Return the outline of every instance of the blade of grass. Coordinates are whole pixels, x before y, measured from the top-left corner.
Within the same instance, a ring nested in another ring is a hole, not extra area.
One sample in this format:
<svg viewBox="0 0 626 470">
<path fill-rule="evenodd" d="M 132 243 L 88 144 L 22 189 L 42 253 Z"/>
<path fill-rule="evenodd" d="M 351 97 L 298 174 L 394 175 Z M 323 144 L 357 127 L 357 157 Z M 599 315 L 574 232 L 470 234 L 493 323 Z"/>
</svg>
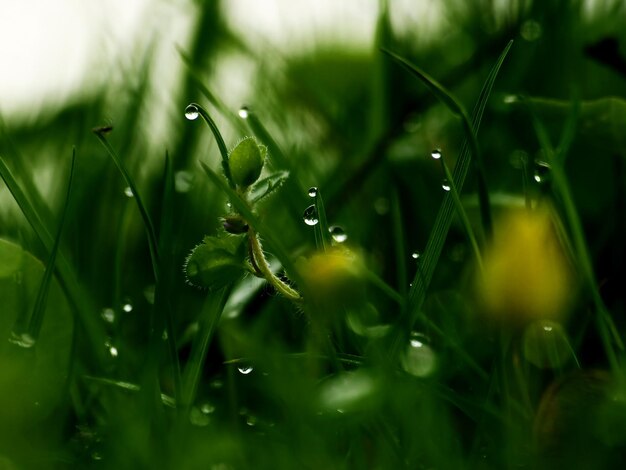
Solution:
<svg viewBox="0 0 626 470">
<path fill-rule="evenodd" d="M 161 256 L 158 272 L 162 274 L 156 282 L 155 287 L 155 301 L 151 310 L 151 328 L 146 363 L 144 368 L 146 372 L 143 383 L 149 397 L 159 396 L 154 388 L 159 386 L 158 381 L 154 380 L 159 374 L 159 355 L 163 342 L 163 330 L 166 335 L 167 355 L 172 371 L 174 386 L 174 397 L 177 403 L 182 397 L 182 383 L 180 365 L 178 358 L 178 348 L 176 340 L 176 334 L 170 301 L 170 292 L 168 288 L 171 281 L 164 277 L 172 274 L 175 268 L 170 265 L 170 260 L 165 256 Z M 167 253 L 172 244 L 172 234 L 173 226 L 172 219 L 173 207 L 172 203 L 174 182 L 172 164 L 168 154 L 166 152 L 165 159 L 161 220 L 158 243 L 160 253 Z"/>
<path fill-rule="evenodd" d="M 205 362 L 210 344 L 220 320 L 227 300 L 230 294 L 231 288 L 229 287 L 209 294 L 206 299 L 202 308 L 199 318 L 199 330 L 193 342 L 189 361 L 185 369 L 183 381 L 184 386 L 181 404 L 184 411 L 188 410 L 194 401 L 201 376 L 201 372 Z"/>
<path fill-rule="evenodd" d="M 405 59 L 390 51 L 382 48 L 382 51 L 398 62 L 405 68 L 422 81 L 436 97 L 456 115 L 461 118 L 466 134 L 477 171 L 478 187 L 478 193 L 480 204 L 481 215 L 485 232 L 490 237 L 492 232 L 492 227 L 488 189 L 486 181 L 484 166 L 479 148 L 477 137 L 477 130 L 474 126 L 464 106 L 447 90 L 433 78 L 416 66 Z"/>
<path fill-rule="evenodd" d="M 447 165 L 443 156 L 441 156 L 440 160 L 446 179 L 447 179 L 457 213 L 461 221 L 473 251 L 479 271 L 483 274 L 483 265 L 482 258 L 476 237 L 466 212 L 460 199 L 459 193 L 451 173 Z"/>
<path fill-rule="evenodd" d="M 28 333 L 32 338 L 37 339 L 39 335 L 45 312 L 46 305 L 50 284 L 55 268 L 56 259 L 69 204 L 74 173 L 76 154 L 75 147 L 72 152 L 72 156 L 68 181 L 67 186 L 67 192 L 55 238 L 37 295 L 34 306 L 28 329 Z"/>
<path fill-rule="evenodd" d="M 404 337 L 411 329 L 419 313 L 436 266 L 449 230 L 454 212 L 454 206 L 451 194 L 446 194 L 440 207 L 436 220 L 425 249 L 423 259 L 421 264 L 422 268 L 415 275 L 409 294 L 409 299 L 406 317 L 400 319 L 398 334 L 394 346 L 396 350 Z M 473 112 L 472 119 L 473 128 L 478 131 L 484 110 L 499 71 L 513 42 L 509 42 L 499 57 L 487 78 L 484 84 Z M 453 173 L 453 178 L 459 190 L 463 187 L 470 163 L 470 155 L 466 138 Z"/>
<path fill-rule="evenodd" d="M 393 236 L 394 243 L 396 274 L 399 291 L 402 297 L 406 298 L 408 287 L 406 253 L 407 253 L 405 237 L 404 236 L 402 212 L 400 201 L 397 189 L 394 187 L 392 195 L 392 210 L 391 214 L 392 218 Z"/>
<path fill-rule="evenodd" d="M 326 213 L 322 196 L 319 187 L 316 192 L 315 200 L 315 204 L 318 218 L 319 222 L 315 225 L 315 229 L 317 233 L 316 239 L 319 239 L 321 246 L 321 250 L 326 251 L 331 245 L 331 238 Z M 318 249 L 320 248 L 318 245 Z"/>
<path fill-rule="evenodd" d="M 577 261 L 582 272 L 583 278 L 597 313 L 597 323 L 607 356 L 612 368 L 616 372 L 622 372 L 610 336 L 620 350 L 624 351 L 624 345 L 617 328 L 601 297 L 588 250 L 583 229 L 562 164 L 565 155 L 559 152 L 565 152 L 571 139 L 566 135 L 574 132 L 567 128 L 575 126 L 575 119 L 571 118 L 567 125 L 557 153 L 553 148 L 546 130 L 542 123 L 529 105 L 529 109 L 536 134 L 551 167 L 554 189 L 562 204 L 566 219 L 570 229 Z"/>
<path fill-rule="evenodd" d="M 191 103 L 188 107 L 195 107 L 211 130 L 217 143 L 222 159 L 222 167 L 230 188 L 235 189 L 236 186 L 232 178 L 228 161 L 228 151 L 222 136 L 217 126 L 209 114 L 203 107 L 196 103 Z"/>
<path fill-rule="evenodd" d="M 178 348 L 176 340 L 176 334 L 172 309 L 170 302 L 170 293 L 166 286 L 172 285 L 169 282 L 164 285 L 163 275 L 161 280 L 155 289 L 155 305 L 159 305 L 164 311 L 162 315 L 165 319 L 165 330 L 167 333 L 167 341 L 171 366 L 173 370 L 174 382 L 175 398 L 178 402 L 182 393 L 182 381 L 180 364 L 178 358 Z M 168 253 L 168 248 L 172 246 L 173 242 L 174 186 L 174 175 L 172 162 L 167 151 L 165 157 L 164 185 L 161 220 L 159 235 L 159 249 L 160 253 Z M 164 272 L 173 273 L 175 268 L 171 264 L 168 258 L 162 256 L 161 263 L 160 272 Z"/>
<path fill-rule="evenodd" d="M 132 192 L 146 230 L 155 281 L 158 282 L 159 275 L 158 270 L 159 262 L 158 243 L 156 233 L 150 217 L 139 192 L 133 179 L 126 169 L 121 159 L 106 137 L 103 132 L 93 132 L 105 148 L 111 157 L 114 163 L 122 175 L 126 183 Z"/>
<path fill-rule="evenodd" d="M 83 295 L 76 275 L 62 253 L 58 251 L 57 258 L 57 269 L 61 285 L 77 315 L 78 320 L 86 332 L 96 364 L 101 367 L 105 362 L 105 352 L 101 346 L 106 336 L 103 326 L 93 314 L 95 310 L 88 297 Z M 51 253 L 54 245 L 54 240 L 44 224 L 40 216 L 31 204 L 22 189 L 17 183 L 13 175 L 0 156 L 0 175 L 38 238 L 49 253 Z"/>
</svg>

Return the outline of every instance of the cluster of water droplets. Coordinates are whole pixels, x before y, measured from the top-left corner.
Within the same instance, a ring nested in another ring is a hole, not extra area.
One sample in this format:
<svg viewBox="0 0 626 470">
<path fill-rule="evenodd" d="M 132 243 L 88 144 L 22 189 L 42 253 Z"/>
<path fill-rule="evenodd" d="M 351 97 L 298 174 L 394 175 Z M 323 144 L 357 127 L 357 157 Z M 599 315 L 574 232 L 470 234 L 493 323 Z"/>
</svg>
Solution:
<svg viewBox="0 0 626 470">
<path fill-rule="evenodd" d="M 303 220 L 306 225 L 315 226 L 319 223 L 319 218 L 317 206 L 315 203 L 308 206 L 303 213 Z M 337 225 L 333 225 L 328 228 L 331 238 L 337 243 L 343 243 L 348 239 L 348 235 L 343 228 Z M 307 193 L 310 198 L 316 200 L 318 193 L 318 187 L 310 187 Z"/>
<path fill-rule="evenodd" d="M 442 151 L 438 148 L 431 150 L 431 156 L 434 160 L 438 160 L 442 162 L 443 165 L 442 155 L 443 157 Z M 442 182 L 442 189 L 448 193 L 451 189 L 451 185 L 448 179 L 444 178 Z"/>
</svg>

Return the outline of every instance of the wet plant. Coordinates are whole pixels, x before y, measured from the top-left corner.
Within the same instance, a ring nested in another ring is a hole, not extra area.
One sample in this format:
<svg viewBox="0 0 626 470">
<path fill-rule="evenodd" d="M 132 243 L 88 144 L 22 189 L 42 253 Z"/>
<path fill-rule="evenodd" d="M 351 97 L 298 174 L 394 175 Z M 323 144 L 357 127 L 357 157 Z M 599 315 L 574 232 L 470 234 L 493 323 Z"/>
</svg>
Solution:
<svg viewBox="0 0 626 470">
<path fill-rule="evenodd" d="M 138 77 L 123 86 L 20 124 L 6 116 L 0 124 L 0 269 L 0 451 L 0 467 L 15 468 L 578 468 L 616 468 L 626 455 L 625 322 L 622 289 L 626 203 L 623 126 L 626 114 L 621 51 L 623 2 L 609 2 L 586 10 L 581 2 L 519 2 L 508 6 L 447 0 L 445 32 L 429 38 L 402 23 L 412 17 L 393 2 L 379 3 L 374 43 L 363 48 L 321 43 L 309 50 L 280 53 L 234 32 L 215 1 L 198 7 L 198 32 L 191 45 L 177 47 L 182 73 L 180 90 L 162 90 L 175 110 L 155 105 L 152 53 L 127 75 Z M 240 78 L 239 63 L 256 64 L 248 95 L 235 101 L 227 92 Z"/>
</svg>

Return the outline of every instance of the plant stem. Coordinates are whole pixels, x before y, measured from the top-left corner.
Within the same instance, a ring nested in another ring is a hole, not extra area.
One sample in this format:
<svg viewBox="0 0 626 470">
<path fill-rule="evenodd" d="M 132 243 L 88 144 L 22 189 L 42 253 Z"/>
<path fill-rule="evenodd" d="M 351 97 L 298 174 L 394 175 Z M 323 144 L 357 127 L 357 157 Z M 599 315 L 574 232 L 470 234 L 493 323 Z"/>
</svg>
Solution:
<svg viewBox="0 0 626 470">
<path fill-rule="evenodd" d="M 248 232 L 249 241 L 252 251 L 252 263 L 257 267 L 264 277 L 276 290 L 278 292 L 290 300 L 295 301 L 301 301 L 302 297 L 299 293 L 277 277 L 272 271 L 266 259 L 258 236 L 252 227 L 249 227 Z"/>
</svg>

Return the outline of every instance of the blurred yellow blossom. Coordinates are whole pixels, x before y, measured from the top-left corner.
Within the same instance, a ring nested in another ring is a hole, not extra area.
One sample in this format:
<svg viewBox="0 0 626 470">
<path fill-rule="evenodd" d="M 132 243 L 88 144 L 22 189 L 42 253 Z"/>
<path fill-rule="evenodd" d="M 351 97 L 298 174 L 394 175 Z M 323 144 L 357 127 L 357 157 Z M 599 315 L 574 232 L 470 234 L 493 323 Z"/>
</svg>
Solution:
<svg viewBox="0 0 626 470">
<path fill-rule="evenodd" d="M 479 291 L 485 307 L 488 312 L 499 317 L 503 317 L 510 321 L 523 323 L 538 319 L 558 319 L 562 317 L 575 296 L 573 273 L 555 231 L 548 208 L 539 208 L 533 211 L 523 210 L 514 210 L 500 219 L 495 228 L 493 243 L 486 250 L 484 258 L 484 273 L 479 282 Z"/>
<path fill-rule="evenodd" d="M 329 306 L 352 305 L 363 299 L 364 288 L 363 262 L 361 256 L 354 251 L 344 247 L 336 246 L 324 252 L 317 252 L 307 259 L 299 261 L 298 266 L 304 285 L 305 297 L 315 304 Z"/>
</svg>

